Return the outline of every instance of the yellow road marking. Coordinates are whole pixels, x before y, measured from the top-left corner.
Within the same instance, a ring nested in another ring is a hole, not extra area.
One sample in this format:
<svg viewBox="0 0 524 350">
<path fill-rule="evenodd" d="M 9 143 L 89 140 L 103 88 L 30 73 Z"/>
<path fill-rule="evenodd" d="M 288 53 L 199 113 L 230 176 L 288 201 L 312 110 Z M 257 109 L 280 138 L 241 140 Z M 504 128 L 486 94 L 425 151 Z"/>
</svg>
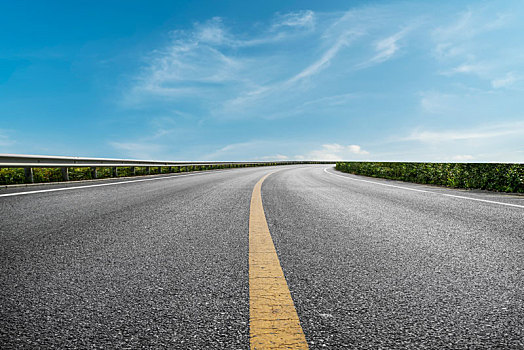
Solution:
<svg viewBox="0 0 524 350">
<path fill-rule="evenodd" d="M 250 339 L 251 349 L 309 349 L 289 290 L 269 231 L 263 208 L 261 193 L 262 182 L 271 174 L 267 174 L 257 182 L 253 190 L 250 209 L 249 228 L 249 282 L 250 304 Z"/>
</svg>

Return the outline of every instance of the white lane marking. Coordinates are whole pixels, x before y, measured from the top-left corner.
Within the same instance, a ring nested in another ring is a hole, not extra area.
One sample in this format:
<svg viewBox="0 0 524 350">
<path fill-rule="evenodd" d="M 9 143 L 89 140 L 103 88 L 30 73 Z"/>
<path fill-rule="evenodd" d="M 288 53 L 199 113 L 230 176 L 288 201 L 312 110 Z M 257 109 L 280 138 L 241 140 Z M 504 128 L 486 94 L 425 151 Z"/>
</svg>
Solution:
<svg viewBox="0 0 524 350">
<path fill-rule="evenodd" d="M 357 179 L 352 177 L 346 176 L 341 175 L 333 173 L 327 171 L 328 168 L 325 168 L 324 171 L 329 174 L 347 179 L 354 181 L 364 182 L 389 187 L 397 188 L 411 191 L 427 193 L 449 197 L 456 198 L 465 199 L 469 200 L 501 205 L 520 208 L 524 208 L 524 206 L 515 204 L 501 202 L 482 199 L 474 198 L 443 193 L 439 193 L 425 190 L 411 188 L 407 187 L 399 186 L 361 179 Z"/>
<path fill-rule="evenodd" d="M 117 185 L 140 182 L 160 180 L 186 176 L 191 176 L 205 174 L 210 174 L 227 171 L 228 170 L 218 170 L 220 171 L 205 172 L 207 171 L 192 173 L 167 176 L 151 178 L 143 179 L 132 180 L 117 182 L 99 184 L 80 186 L 65 187 L 61 188 L 50 189 L 31 191 L 23 192 L 19 192 L 4 194 L 0 194 L 0 197 L 5 197 L 25 195 L 40 193 L 62 191 L 88 188 Z"/>
</svg>

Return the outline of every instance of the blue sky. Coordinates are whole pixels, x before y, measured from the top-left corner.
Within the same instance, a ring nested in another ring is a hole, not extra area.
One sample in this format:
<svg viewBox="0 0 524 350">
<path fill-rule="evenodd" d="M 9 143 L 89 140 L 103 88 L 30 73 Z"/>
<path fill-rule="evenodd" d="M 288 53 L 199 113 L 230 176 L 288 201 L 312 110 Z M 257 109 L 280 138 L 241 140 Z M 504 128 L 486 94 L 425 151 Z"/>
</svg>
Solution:
<svg viewBox="0 0 524 350">
<path fill-rule="evenodd" d="M 315 159 L 500 162 L 524 162 L 524 1 L 350 1 L 5 1 L 0 9 L 0 153 L 38 154 L 182 160 L 258 160 Z"/>
</svg>

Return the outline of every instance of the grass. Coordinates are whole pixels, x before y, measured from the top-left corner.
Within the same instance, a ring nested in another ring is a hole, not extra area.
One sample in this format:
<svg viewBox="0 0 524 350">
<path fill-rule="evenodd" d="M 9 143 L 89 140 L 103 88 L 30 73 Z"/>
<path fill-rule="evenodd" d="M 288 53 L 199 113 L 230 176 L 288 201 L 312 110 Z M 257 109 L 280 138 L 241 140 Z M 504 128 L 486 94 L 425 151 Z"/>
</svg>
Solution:
<svg viewBox="0 0 524 350">
<path fill-rule="evenodd" d="M 416 183 L 440 185 L 455 188 L 478 189 L 505 192 L 524 193 L 524 164 L 498 163 L 425 163 L 403 162 L 337 162 L 336 169 L 343 172 L 367 176 L 412 182 Z"/>
</svg>

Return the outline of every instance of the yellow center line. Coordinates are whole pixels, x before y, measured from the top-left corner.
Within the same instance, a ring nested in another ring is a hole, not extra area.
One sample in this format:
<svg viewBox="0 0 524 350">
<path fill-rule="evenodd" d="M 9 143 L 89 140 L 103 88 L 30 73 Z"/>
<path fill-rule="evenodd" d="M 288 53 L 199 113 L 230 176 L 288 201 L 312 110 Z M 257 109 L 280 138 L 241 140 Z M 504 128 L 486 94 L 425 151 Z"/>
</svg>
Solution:
<svg viewBox="0 0 524 350">
<path fill-rule="evenodd" d="M 309 349 L 289 290 L 271 237 L 264 212 L 261 194 L 261 188 L 263 181 L 271 174 L 267 174 L 258 181 L 253 190 L 250 209 L 249 228 L 249 283 L 250 305 L 250 341 L 251 349 Z"/>
</svg>

